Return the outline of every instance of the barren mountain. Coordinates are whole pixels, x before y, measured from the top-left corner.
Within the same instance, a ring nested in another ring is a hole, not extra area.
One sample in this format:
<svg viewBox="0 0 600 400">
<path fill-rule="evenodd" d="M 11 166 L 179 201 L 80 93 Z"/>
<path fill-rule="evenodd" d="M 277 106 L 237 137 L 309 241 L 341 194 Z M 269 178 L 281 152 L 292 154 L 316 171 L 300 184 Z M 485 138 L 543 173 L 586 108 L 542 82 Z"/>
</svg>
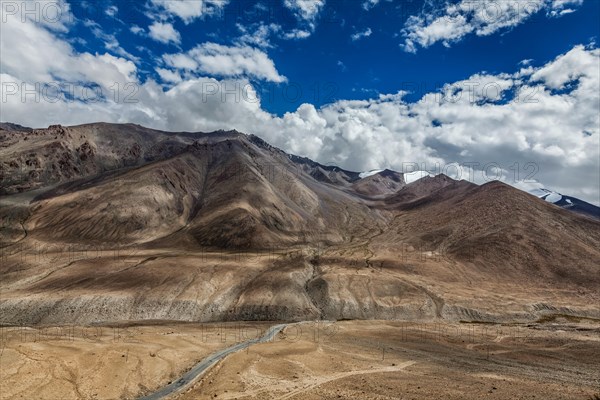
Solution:
<svg viewBox="0 0 600 400">
<path fill-rule="evenodd" d="M 195 142 L 208 143 L 216 137 L 220 140 L 240 135 L 236 132 L 218 132 L 214 134 L 188 133 L 173 133 L 157 131 L 132 124 L 119 125 L 99 123 L 70 127 L 54 125 L 46 129 L 31 129 L 12 124 L 4 124 L 0 132 L 0 179 L 3 183 L 0 194 L 17 193 L 74 180 L 80 178 L 89 178 L 93 176 L 102 176 L 108 172 L 166 159 L 181 153 L 188 146 Z"/>
<path fill-rule="evenodd" d="M 548 202 L 570 211 L 574 212 L 600 220 L 600 208 L 594 205 L 579 199 L 569 196 L 562 195 L 562 194 L 545 189 L 533 189 L 530 193 Z"/>
<path fill-rule="evenodd" d="M 496 181 L 480 186 L 441 175 L 406 184 L 402 174 L 387 170 L 362 178 L 356 173 L 287 154 L 258 138 L 237 132 L 167 133 L 132 125 L 91 124 L 72 127 L 53 126 L 45 130 L 0 130 L 0 154 L 2 158 L 2 250 L 0 308 L 4 324 L 81 323 L 158 319 L 183 321 L 341 319 L 437 319 L 487 321 L 528 321 L 551 315 L 571 315 L 600 319 L 599 298 L 600 222 L 563 209 Z"/>
<path fill-rule="evenodd" d="M 405 186 L 404 175 L 387 169 L 377 173 L 363 178 L 357 181 L 353 185 L 353 189 L 357 192 L 369 196 L 388 195 L 396 192 Z"/>
</svg>

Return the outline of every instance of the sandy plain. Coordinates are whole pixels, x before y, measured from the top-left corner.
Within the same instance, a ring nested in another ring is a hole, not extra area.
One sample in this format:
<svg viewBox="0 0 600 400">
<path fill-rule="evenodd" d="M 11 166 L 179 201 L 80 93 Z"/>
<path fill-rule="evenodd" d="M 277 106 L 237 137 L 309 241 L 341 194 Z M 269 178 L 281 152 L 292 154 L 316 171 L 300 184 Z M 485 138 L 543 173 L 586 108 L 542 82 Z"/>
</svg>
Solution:
<svg viewBox="0 0 600 400">
<path fill-rule="evenodd" d="M 181 399 L 423 399 L 452 399 L 592 399 L 600 393 L 600 321 L 557 317 L 532 324 L 485 324 L 434 322 L 420 323 L 396 321 L 314 321 L 288 327 L 270 342 L 251 346 L 220 361 L 185 391 L 171 397 Z M 2 353 L 0 357 L 0 399 L 131 399 L 148 394 L 174 380 L 210 353 L 238 342 L 258 337 L 271 323 L 146 324 L 142 325 L 31 328 L 17 327 L 2 327 Z"/>
</svg>

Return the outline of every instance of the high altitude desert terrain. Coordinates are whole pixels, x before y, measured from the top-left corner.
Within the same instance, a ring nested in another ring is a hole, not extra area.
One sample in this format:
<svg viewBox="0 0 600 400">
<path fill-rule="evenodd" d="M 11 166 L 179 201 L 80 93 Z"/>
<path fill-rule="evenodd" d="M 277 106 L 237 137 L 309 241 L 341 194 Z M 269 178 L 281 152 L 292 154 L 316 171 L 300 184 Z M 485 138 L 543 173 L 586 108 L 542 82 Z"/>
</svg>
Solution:
<svg viewBox="0 0 600 400">
<path fill-rule="evenodd" d="M 227 342 L 205 340 L 202 329 L 225 323 L 234 332 L 238 323 L 265 328 L 279 322 L 313 321 L 287 327 L 273 339 L 227 356 L 178 396 L 182 398 L 436 398 L 442 389 L 449 398 L 589 398 L 600 391 L 598 358 L 600 325 L 600 221 L 594 216 L 569 211 L 497 181 L 479 186 L 440 175 L 407 184 L 402 173 L 386 170 L 361 179 L 359 174 L 287 154 L 258 138 L 234 131 L 206 133 L 168 133 L 132 125 L 94 124 L 33 130 L 5 124 L 0 132 L 1 229 L 0 242 L 0 321 L 2 325 L 1 398 L 136 398 L 163 387 Z M 80 333 L 99 328 L 101 335 L 74 334 L 67 338 L 31 333 L 67 327 Z M 318 332 L 296 340 L 287 340 L 295 326 Z M 472 341 L 456 331 L 491 328 Z M 127 342 L 113 336 L 120 326 L 128 331 Z M 327 321 L 328 330 L 320 335 L 316 321 Z M 432 335 L 437 326 L 444 327 L 444 335 Z M 520 336 L 501 332 L 518 330 Z"/>
<path fill-rule="evenodd" d="M 215 365 L 206 373 L 171 398 L 184 399 L 438 399 L 442 392 L 447 399 L 591 399 L 600 387 L 598 353 L 600 346 L 598 321 L 570 320 L 522 325 L 477 324 L 440 322 L 364 321 L 314 321 L 290 326 L 267 343 L 257 344 L 232 354 Z M 1 396 L 7 399 L 35 398 L 46 399 L 131 399 L 151 393 L 176 380 L 197 362 L 217 350 L 260 335 L 270 323 L 172 323 L 149 321 L 141 325 L 129 325 L 82 327 L 4 328 L 0 366 L 2 370 Z"/>
</svg>

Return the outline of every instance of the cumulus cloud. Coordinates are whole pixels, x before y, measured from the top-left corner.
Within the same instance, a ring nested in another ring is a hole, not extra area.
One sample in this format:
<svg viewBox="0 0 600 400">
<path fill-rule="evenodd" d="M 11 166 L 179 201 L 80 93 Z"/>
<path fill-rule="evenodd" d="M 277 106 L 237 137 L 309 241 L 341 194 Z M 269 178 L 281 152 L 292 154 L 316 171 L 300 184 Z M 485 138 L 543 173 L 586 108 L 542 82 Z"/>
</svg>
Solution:
<svg viewBox="0 0 600 400">
<path fill-rule="evenodd" d="M 365 31 L 357 32 L 351 35 L 351 37 L 352 41 L 356 41 L 362 38 L 365 38 L 371 36 L 372 32 L 373 31 L 369 28 L 368 27 Z"/>
<path fill-rule="evenodd" d="M 284 5 L 293 13 L 296 18 L 303 26 L 299 29 L 295 29 L 285 34 L 284 37 L 288 39 L 303 39 L 310 36 L 314 31 L 316 27 L 316 21 L 319 15 L 323 10 L 325 6 L 325 0 L 284 0 Z"/>
<path fill-rule="evenodd" d="M 211 16 L 220 12 L 228 4 L 229 0 L 152 0 L 151 3 L 153 6 L 155 12 L 178 17 L 187 24 L 198 18 L 202 18 L 206 16 Z"/>
<path fill-rule="evenodd" d="M 170 70 L 162 68 L 156 68 L 156 71 L 163 82 L 168 83 L 178 83 L 182 81 L 182 76 L 181 78 L 180 74 L 175 71 Z"/>
<path fill-rule="evenodd" d="M 536 81 L 541 80 L 548 87 L 554 89 L 562 89 L 567 84 L 581 78 L 586 80 L 593 79 L 594 72 L 598 73 L 597 55 L 597 51 L 588 51 L 582 46 L 576 46 L 565 55 L 559 57 L 553 62 L 539 69 L 532 74 L 532 79 Z"/>
<path fill-rule="evenodd" d="M 176 69 L 194 71 L 199 68 L 198 62 L 188 54 L 180 53 L 175 54 L 167 54 L 162 56 L 167 65 Z"/>
<path fill-rule="evenodd" d="M 175 68 L 187 70 L 191 72 L 196 72 L 224 77 L 250 77 L 280 83 L 286 81 L 285 77 L 279 74 L 273 62 L 266 53 L 258 49 L 243 45 L 237 46 L 227 46 L 209 42 L 197 46 L 185 53 L 166 55 L 163 58 L 167 65 Z"/>
<path fill-rule="evenodd" d="M 310 22 L 314 22 L 317 17 L 324 7 L 325 5 L 325 0 L 284 0 L 284 5 L 293 12 L 295 16 L 299 19 Z"/>
<path fill-rule="evenodd" d="M 272 35 L 280 33 L 282 29 L 281 25 L 273 23 L 269 24 L 259 23 L 249 26 L 245 26 L 241 24 L 237 24 L 237 27 L 241 34 L 241 35 L 236 41 L 237 43 L 263 48 L 270 48 L 274 46 L 269 42 Z"/>
<path fill-rule="evenodd" d="M 153 39 L 159 42 L 167 44 L 170 43 L 179 44 L 181 41 L 181 37 L 179 33 L 173 26 L 171 23 L 154 22 L 153 24 L 149 26 L 149 36 Z"/>
<path fill-rule="evenodd" d="M 26 20 L 22 23 L 22 14 L 11 15 L 6 14 L 0 38 L 0 46 L 2 50 L 2 56 L 0 60 L 0 70 L 7 76 L 17 77 L 19 81 L 34 83 L 48 83 L 58 81 L 81 82 L 95 82 L 106 87 L 117 78 L 126 81 L 133 79 L 136 69 L 135 64 L 127 59 L 107 54 L 102 55 L 86 53 L 76 53 L 69 43 L 59 37 L 56 32 L 67 28 L 62 21 L 51 22 L 47 19 L 39 21 Z"/>
<path fill-rule="evenodd" d="M 96 121 L 129 122 L 172 131 L 209 131 L 219 129 L 233 129 L 256 134 L 286 151 L 309 157 L 323 163 L 359 171 L 387 168 L 409 172 L 445 173 L 453 177 L 482 183 L 490 179 L 500 179 L 521 188 L 543 186 L 599 204 L 600 134 L 598 111 L 600 104 L 600 50 L 594 47 L 576 46 L 548 63 L 501 74 L 477 74 L 465 80 L 447 84 L 439 91 L 427 93 L 417 102 L 404 101 L 405 93 L 387 94 L 365 100 L 340 100 L 320 108 L 305 103 L 296 110 L 277 117 L 265 111 L 249 78 L 282 79 L 265 53 L 251 47 L 204 44 L 188 52 L 165 57 L 165 67 L 156 71 L 161 80 L 170 84 L 166 87 L 150 79 L 141 81 L 136 65 L 127 59 L 109 54 L 78 53 L 51 28 L 17 20 L 8 20 L 0 39 L 4 56 L 0 59 L 2 94 L 2 120 L 38 127 L 55 123 L 74 124 Z M 47 95 L 24 95 L 22 84 L 30 90 L 44 92 L 35 83 L 56 82 L 83 82 L 104 94 L 91 101 L 80 96 L 47 99 Z"/>
<path fill-rule="evenodd" d="M 474 34 L 478 36 L 487 36 L 499 31 L 512 28 L 520 24 L 542 10 L 546 10 L 548 16 L 555 17 L 571 12 L 583 3 L 583 0 L 517 0 L 509 1 L 487 0 L 462 0 L 457 3 L 447 3 L 427 13 L 409 17 L 405 24 L 402 34 L 405 40 L 401 47 L 408 52 L 416 52 L 419 46 L 425 48 L 441 41 L 446 47 L 470 34 Z"/>
<path fill-rule="evenodd" d="M 71 10 L 69 3 L 65 0 L 30 0 L 27 7 L 22 3 L 12 2 L 6 1 L 0 2 L 1 12 L 3 16 L 2 23 L 6 22 L 3 15 L 12 16 L 15 11 L 20 19 L 35 23 L 54 32 L 67 32 L 70 26 L 77 20 Z M 40 11 L 26 12 L 28 10 L 38 10 Z"/>
</svg>

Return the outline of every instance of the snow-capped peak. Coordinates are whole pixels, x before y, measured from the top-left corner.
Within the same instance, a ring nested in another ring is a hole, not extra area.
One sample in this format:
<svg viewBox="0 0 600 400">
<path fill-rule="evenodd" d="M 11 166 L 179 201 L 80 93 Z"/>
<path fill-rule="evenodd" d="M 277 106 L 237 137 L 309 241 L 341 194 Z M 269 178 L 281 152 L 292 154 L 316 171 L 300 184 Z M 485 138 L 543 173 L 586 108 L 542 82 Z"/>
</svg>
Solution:
<svg viewBox="0 0 600 400">
<path fill-rule="evenodd" d="M 359 174 L 359 178 L 363 179 L 364 178 L 377 174 L 384 171 L 385 170 L 377 169 L 375 170 L 373 170 L 362 172 Z"/>
<path fill-rule="evenodd" d="M 556 203 L 561 201 L 563 197 L 561 194 L 547 189 L 541 188 L 530 190 L 529 193 L 534 195 L 550 203 Z"/>
<path fill-rule="evenodd" d="M 561 194 L 557 192 L 543 188 L 538 188 L 528 191 L 528 192 L 546 201 L 564 209 L 568 209 L 575 212 L 600 220 L 600 208 L 594 205 L 570 196 Z"/>
</svg>

